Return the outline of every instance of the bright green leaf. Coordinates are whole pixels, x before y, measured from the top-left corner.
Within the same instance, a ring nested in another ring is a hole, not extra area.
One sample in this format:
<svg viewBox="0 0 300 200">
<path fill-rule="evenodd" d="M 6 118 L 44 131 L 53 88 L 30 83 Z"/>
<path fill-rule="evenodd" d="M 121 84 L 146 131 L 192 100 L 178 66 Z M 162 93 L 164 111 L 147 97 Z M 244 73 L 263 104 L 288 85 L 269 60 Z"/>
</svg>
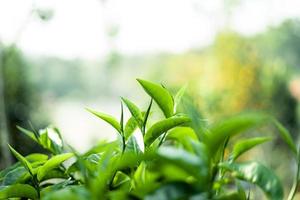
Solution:
<svg viewBox="0 0 300 200">
<path fill-rule="evenodd" d="M 100 118 L 108 123 L 116 129 L 121 135 L 122 131 L 121 133 L 121 127 L 119 123 L 113 116 L 103 113 L 91 110 L 92 109 L 87 109 L 89 112 Z"/>
<path fill-rule="evenodd" d="M 32 176 L 33 172 L 33 169 L 31 165 L 27 160 L 27 159 L 20 154 L 14 149 L 9 145 L 8 145 L 10 149 L 13 154 L 23 165 L 28 171 Z"/>
<path fill-rule="evenodd" d="M 26 184 L 13 184 L 15 185 L 5 186 L 0 186 L 0 199 L 19 198 L 24 198 L 35 199 L 33 200 L 38 199 L 38 194 L 34 187 L 31 186 Z"/>
<path fill-rule="evenodd" d="M 171 95 L 168 90 L 159 85 L 145 80 L 137 79 L 137 80 L 141 85 L 146 92 L 151 96 L 158 105 L 163 112 L 165 116 L 167 118 L 172 116 L 173 114 L 174 104 L 173 99 Z"/>
<path fill-rule="evenodd" d="M 167 131 L 175 127 L 183 125 L 190 121 L 190 119 L 188 117 L 184 116 L 174 116 L 160 121 L 151 126 L 149 130 L 145 133 L 144 141 L 146 146 L 150 146 L 154 141 L 156 139 L 162 134 Z"/>
<path fill-rule="evenodd" d="M 67 153 L 63 154 L 57 155 L 51 158 L 41 167 L 39 169 L 37 173 L 37 176 L 38 180 L 42 180 L 43 178 L 49 171 L 58 166 L 63 162 L 68 159 L 72 157 L 73 155 L 73 153 Z"/>
<path fill-rule="evenodd" d="M 125 126 L 124 135 L 125 139 L 128 140 L 128 139 L 133 133 L 136 129 L 138 125 L 137 122 L 134 117 L 130 117 Z"/>
<path fill-rule="evenodd" d="M 217 147 L 221 147 L 223 143 L 224 143 L 226 139 L 239 133 L 241 133 L 257 126 L 260 125 L 268 120 L 268 118 L 266 115 L 255 113 L 246 113 L 248 114 L 243 114 L 230 118 L 219 123 L 213 126 L 210 130 L 210 132 L 206 134 L 205 141 L 206 143 L 209 147 L 212 153 L 213 154 L 217 152 L 219 148 Z"/>
<path fill-rule="evenodd" d="M 258 145 L 268 141 L 272 139 L 273 138 L 267 137 L 258 137 L 256 138 L 246 139 L 238 142 L 234 145 L 232 157 L 233 160 L 237 159 L 237 158 L 245 152 L 249 150 Z"/>
<path fill-rule="evenodd" d="M 142 127 L 143 123 L 143 116 L 141 111 L 140 110 L 134 103 L 127 99 L 123 98 L 122 97 L 122 101 L 125 103 L 131 114 L 135 119 L 137 122 L 140 128 Z"/>
</svg>

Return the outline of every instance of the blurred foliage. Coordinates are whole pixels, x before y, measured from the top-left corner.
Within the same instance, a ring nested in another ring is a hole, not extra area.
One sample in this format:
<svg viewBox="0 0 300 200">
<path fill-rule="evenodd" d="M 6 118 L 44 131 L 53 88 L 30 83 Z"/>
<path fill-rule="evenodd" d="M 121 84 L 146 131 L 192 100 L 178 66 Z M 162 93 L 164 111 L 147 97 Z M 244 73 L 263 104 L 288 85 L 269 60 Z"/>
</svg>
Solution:
<svg viewBox="0 0 300 200">
<path fill-rule="evenodd" d="M 10 46 L 6 47 L 2 46 L 2 61 L 1 59 L 3 69 L 4 87 L 4 91 L 5 107 L 7 120 L 11 143 L 12 142 L 20 152 L 27 153 L 37 150 L 38 146 L 30 144 L 27 138 L 21 135 L 16 126 L 19 125 L 26 127 L 30 127 L 32 121 L 35 128 L 41 128 L 41 125 L 47 121 L 47 115 L 43 114 L 40 105 L 40 100 L 38 94 L 39 93 L 31 82 L 30 71 L 28 71 L 28 67 L 26 62 L 21 53 L 15 46 Z"/>
</svg>

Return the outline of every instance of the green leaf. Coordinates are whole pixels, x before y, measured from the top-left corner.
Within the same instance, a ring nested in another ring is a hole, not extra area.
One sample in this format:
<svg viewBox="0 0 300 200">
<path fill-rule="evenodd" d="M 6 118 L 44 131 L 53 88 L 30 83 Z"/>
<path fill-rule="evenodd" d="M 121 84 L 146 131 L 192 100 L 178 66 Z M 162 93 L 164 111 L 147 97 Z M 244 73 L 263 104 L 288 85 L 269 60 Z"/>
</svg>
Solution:
<svg viewBox="0 0 300 200">
<path fill-rule="evenodd" d="M 153 100 L 153 98 L 151 98 L 150 102 L 144 117 L 143 122 L 142 130 L 141 130 L 143 135 L 145 135 L 145 131 L 149 115 L 150 115 L 150 111 L 152 106 Z"/>
<path fill-rule="evenodd" d="M 26 184 L 13 184 L 15 185 L 5 186 L 0 186 L 0 199 L 19 198 L 24 198 L 35 199 L 33 200 L 38 199 L 38 194 L 34 187 L 31 186 Z"/>
<path fill-rule="evenodd" d="M 122 186 L 123 190 L 126 186 L 126 188 L 130 189 L 130 181 L 131 181 L 130 177 L 126 174 L 120 171 L 117 171 L 114 177 L 112 184 L 113 187 L 118 187 Z"/>
<path fill-rule="evenodd" d="M 48 155 L 39 153 L 32 153 L 34 154 L 30 154 L 25 157 L 28 161 L 32 163 L 33 162 L 42 161 L 46 161 L 48 159 Z"/>
<path fill-rule="evenodd" d="M 219 164 L 219 167 L 226 170 L 231 171 L 233 175 L 242 180 L 250 182 L 257 185 L 258 186 L 262 189 L 269 199 L 276 200 L 282 200 L 284 196 L 284 194 L 282 186 L 279 179 L 278 178 L 274 173 L 274 172 L 261 164 L 256 162 L 236 163 L 231 163 L 225 162 L 227 163 L 223 163 Z"/>
<path fill-rule="evenodd" d="M 142 150 L 140 148 L 134 135 L 132 135 L 128 140 L 127 144 L 126 145 L 126 150 L 124 151 L 129 152 L 133 152 L 137 154 L 142 152 Z"/>
<path fill-rule="evenodd" d="M 122 100 L 125 104 L 129 110 L 132 116 L 134 117 L 138 124 L 140 128 L 142 127 L 143 123 L 143 116 L 141 111 L 140 110 L 134 103 L 127 99 L 123 98 L 122 99 Z"/>
<path fill-rule="evenodd" d="M 120 124 L 119 123 L 114 117 L 107 114 L 106 114 L 99 112 L 94 111 L 90 109 L 87 109 L 88 111 L 101 119 L 105 121 L 115 128 L 120 134 L 122 133 Z"/>
<path fill-rule="evenodd" d="M 2 186 L 3 185 L 10 185 L 18 183 L 23 183 L 30 178 L 30 176 L 27 169 L 22 166 L 20 166 L 8 172 L 5 176 L 3 180 Z"/>
<path fill-rule="evenodd" d="M 174 104 L 173 99 L 171 95 L 168 90 L 159 85 L 145 80 L 137 79 L 137 80 L 141 85 L 146 92 L 151 96 L 158 105 L 163 112 L 165 116 L 167 118 L 172 116 L 173 114 Z"/>
<path fill-rule="evenodd" d="M 69 186 L 59 190 L 55 190 L 51 192 L 46 192 L 48 191 L 42 192 L 42 199 L 45 200 L 67 200 L 65 199 L 74 200 L 85 200 L 92 199 L 91 195 L 90 194 L 84 186 L 80 185 L 72 185 L 74 186 Z"/>
<path fill-rule="evenodd" d="M 178 107 L 183 96 L 186 90 L 187 86 L 188 85 L 184 85 L 176 94 L 174 100 L 174 112 L 176 113 L 178 111 Z"/>
<path fill-rule="evenodd" d="M 63 154 L 57 155 L 49 159 L 43 166 L 38 169 L 37 176 L 38 180 L 42 180 L 43 178 L 49 171 L 58 166 L 63 162 L 68 159 L 72 157 L 73 155 L 73 153 L 67 153 Z"/>
<path fill-rule="evenodd" d="M 176 127 L 169 131 L 166 137 L 166 141 L 169 140 L 174 141 L 174 140 L 181 144 L 186 150 L 192 151 L 192 145 L 190 141 L 191 140 L 198 140 L 197 136 L 193 129 L 189 127 Z"/>
<path fill-rule="evenodd" d="M 289 132 L 280 122 L 274 119 L 273 118 L 273 122 L 278 130 L 280 134 L 280 135 L 282 138 L 286 143 L 295 155 L 296 157 L 297 155 L 297 149 L 295 143 L 294 143 L 290 133 Z"/>
<path fill-rule="evenodd" d="M 33 174 L 33 169 L 31 165 L 27 160 L 27 159 L 20 154 L 14 149 L 9 145 L 8 145 L 10 149 L 10 150 L 13 154 L 23 165 L 28 171 L 32 176 Z"/>
<path fill-rule="evenodd" d="M 129 140 L 128 139 L 133 133 L 136 129 L 138 125 L 134 117 L 130 117 L 125 126 L 124 134 L 125 140 Z"/>
<path fill-rule="evenodd" d="M 205 181 L 208 175 L 208 170 L 206 161 L 202 159 L 202 158 L 198 156 L 188 152 L 183 149 L 171 147 L 163 147 L 165 146 L 158 148 L 158 154 L 160 157 L 176 166 L 181 168 L 187 172 L 188 173 L 195 176 L 201 181 Z"/>
<path fill-rule="evenodd" d="M 215 125 L 211 128 L 209 133 L 206 134 L 205 141 L 211 151 L 212 155 L 214 155 L 219 149 L 226 140 L 226 139 L 230 137 L 248 130 L 262 124 L 262 123 L 266 122 L 269 118 L 265 115 L 257 113 L 246 113 L 248 114 L 243 114 L 230 118 L 219 123 Z"/>
<path fill-rule="evenodd" d="M 233 160 L 237 159 L 237 158 L 245 152 L 249 150 L 258 145 L 271 140 L 273 138 L 267 137 L 258 137 L 256 138 L 246 139 L 238 142 L 234 145 L 232 157 Z"/>
<path fill-rule="evenodd" d="M 33 132 L 23 128 L 19 126 L 17 126 L 17 129 L 29 137 L 36 142 L 38 142 L 38 135 Z"/>
<path fill-rule="evenodd" d="M 184 116 L 174 116 L 160 121 L 151 126 L 149 130 L 145 133 L 144 141 L 146 146 L 150 146 L 155 140 L 157 138 L 162 134 L 175 127 L 183 125 L 190 121 L 190 119 L 188 117 Z"/>
</svg>

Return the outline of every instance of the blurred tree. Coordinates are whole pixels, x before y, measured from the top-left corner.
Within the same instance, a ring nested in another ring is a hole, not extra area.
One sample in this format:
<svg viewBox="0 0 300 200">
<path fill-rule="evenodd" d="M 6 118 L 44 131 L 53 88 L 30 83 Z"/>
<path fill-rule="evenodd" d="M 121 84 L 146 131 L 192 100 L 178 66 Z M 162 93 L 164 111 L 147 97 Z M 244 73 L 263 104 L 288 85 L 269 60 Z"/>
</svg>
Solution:
<svg viewBox="0 0 300 200">
<path fill-rule="evenodd" d="M 1 166 L 0 164 L 0 169 L 2 167 L 6 167 L 10 165 L 12 160 L 9 152 L 7 147 L 7 143 L 9 143 L 9 135 L 7 122 L 6 111 L 6 106 L 4 94 L 5 94 L 4 81 L 4 70 L 3 68 L 4 64 L 2 48 L 0 46 L 0 140 L 1 144 L 0 153 L 1 151 L 0 159 L 0 163 L 3 165 Z"/>
<path fill-rule="evenodd" d="M 2 47 L 2 57 L 1 61 L 2 77 L 3 88 L 2 93 L 2 101 L 5 102 L 5 107 L 4 112 L 0 113 L 7 119 L 7 131 L 9 134 L 5 142 L 9 143 L 16 147 L 21 153 L 27 154 L 39 147 L 29 144 L 28 139 L 21 134 L 20 134 L 16 127 L 17 126 L 29 127 L 33 114 L 38 112 L 40 108 L 40 104 L 38 96 L 39 91 L 34 91 L 35 87 L 31 84 L 30 80 L 30 76 L 27 65 L 22 56 L 19 50 L 14 46 L 8 47 Z M 45 113 L 40 113 L 38 122 L 35 118 L 34 123 L 37 128 L 41 128 L 42 121 L 47 118 L 46 117 Z M 8 159 L 5 156 L 5 152 L 2 148 L 3 159 Z M 5 164 L 4 160 L 1 164 Z M 6 149 L 8 147 L 3 147 Z"/>
</svg>

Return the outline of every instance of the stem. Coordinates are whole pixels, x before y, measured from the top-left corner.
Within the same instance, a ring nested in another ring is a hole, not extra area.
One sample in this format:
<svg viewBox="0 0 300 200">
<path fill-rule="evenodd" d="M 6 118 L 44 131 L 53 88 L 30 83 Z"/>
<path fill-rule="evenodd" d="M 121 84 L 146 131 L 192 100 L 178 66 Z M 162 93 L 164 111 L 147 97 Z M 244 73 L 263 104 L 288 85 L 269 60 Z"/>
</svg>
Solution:
<svg viewBox="0 0 300 200">
<path fill-rule="evenodd" d="M 299 183 L 299 179 L 300 165 L 300 147 L 299 147 L 297 159 L 298 159 L 297 162 L 297 169 L 296 173 L 297 173 L 295 178 L 294 181 L 292 188 L 290 192 L 287 200 L 293 200 L 295 195 L 296 194 Z"/>
<path fill-rule="evenodd" d="M 158 146 L 161 146 L 166 136 L 167 132 L 164 132 L 164 133 L 160 141 Z"/>
<path fill-rule="evenodd" d="M 126 148 L 125 138 L 126 137 L 122 136 L 122 145 L 123 143 L 122 149 L 122 153 L 124 153 Z"/>
</svg>

